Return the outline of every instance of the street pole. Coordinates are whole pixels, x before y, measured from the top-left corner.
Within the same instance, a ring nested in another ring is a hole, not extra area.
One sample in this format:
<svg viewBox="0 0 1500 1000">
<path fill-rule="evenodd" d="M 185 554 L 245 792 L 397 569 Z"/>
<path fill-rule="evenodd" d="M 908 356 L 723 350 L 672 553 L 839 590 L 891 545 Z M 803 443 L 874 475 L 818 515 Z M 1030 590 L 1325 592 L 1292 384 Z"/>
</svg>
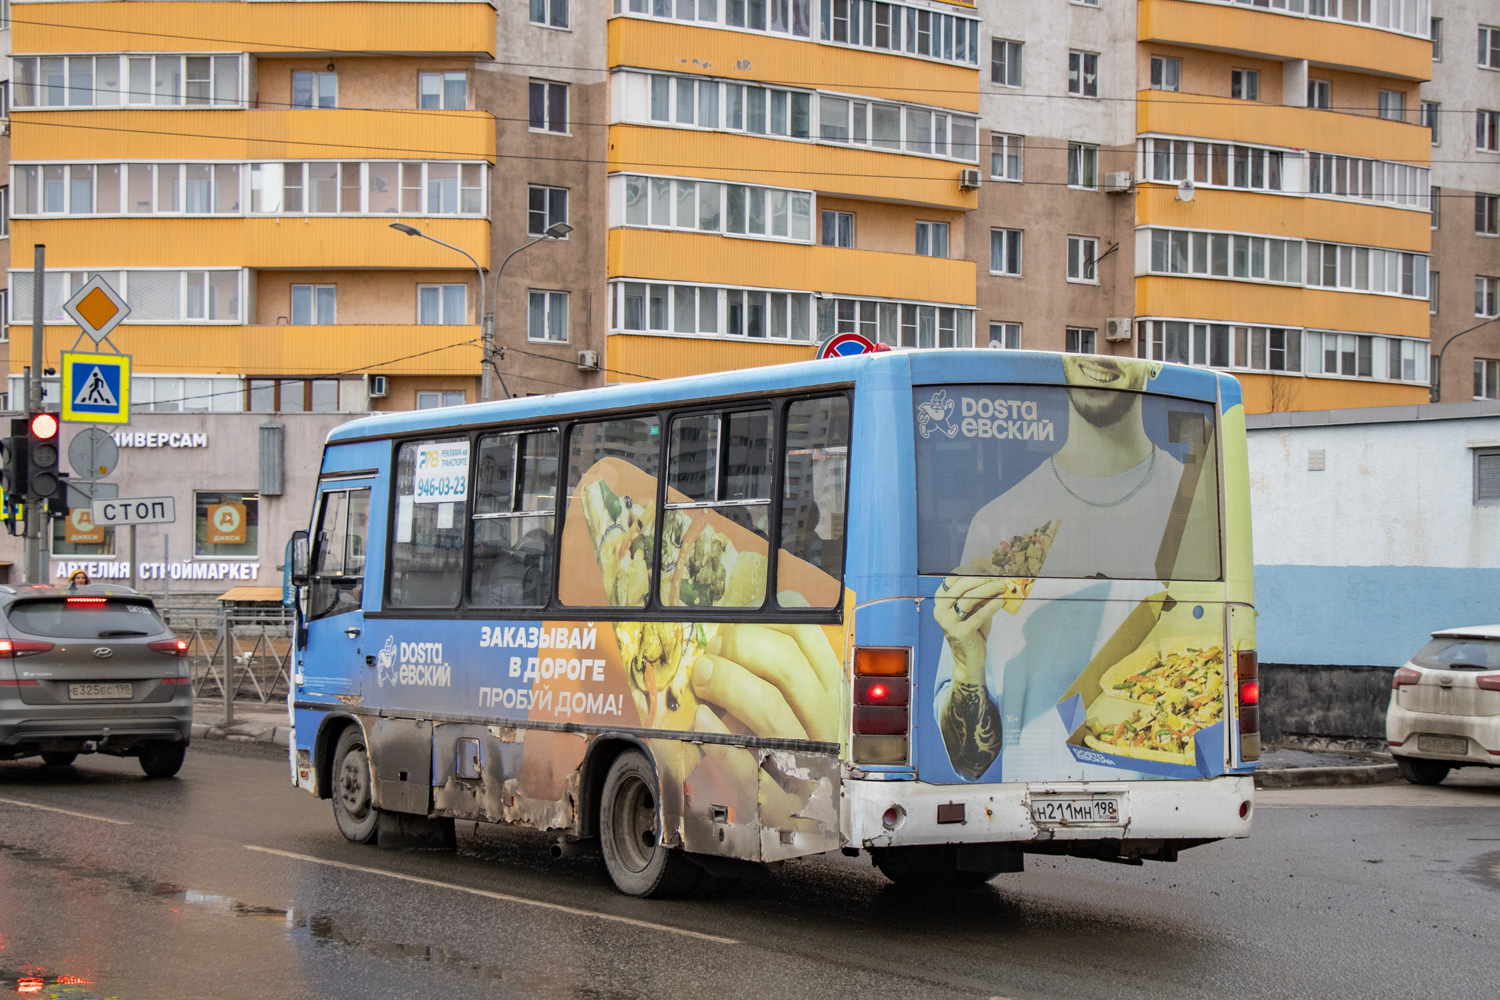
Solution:
<svg viewBox="0 0 1500 1000">
<path fill-rule="evenodd" d="M 134 590 L 138 590 L 137 572 L 136 525 L 132 523 L 129 527 L 129 548 L 130 570 L 130 587 Z"/>
<path fill-rule="evenodd" d="M 492 399 L 491 366 L 489 362 L 493 344 L 493 316 L 484 316 L 483 311 L 486 300 L 486 280 L 484 270 L 473 256 L 463 249 L 430 236 L 415 227 L 401 223 L 391 223 L 389 227 L 409 236 L 418 236 L 462 254 L 469 259 L 474 266 L 479 282 L 479 298 L 475 313 L 480 316 L 481 326 L 482 364 L 480 394 L 481 402 Z"/>
<path fill-rule="evenodd" d="M 1441 367 L 1443 355 L 1447 348 L 1456 340 L 1462 336 L 1489 325 L 1500 320 L 1500 316 L 1496 316 L 1474 326 L 1461 331 L 1448 338 L 1433 360 L 1430 376 L 1429 402 L 1434 403 L 1441 402 Z"/>
<path fill-rule="evenodd" d="M 45 244 L 35 244 L 34 252 L 32 311 L 31 375 L 27 389 L 27 408 L 29 414 L 40 413 L 43 399 L 44 346 L 43 342 L 45 295 Z M 33 492 L 28 481 L 24 496 L 26 513 L 24 556 L 26 581 L 34 584 L 46 582 L 45 557 L 41 543 L 41 534 L 45 515 L 41 512 L 39 496 Z"/>
<path fill-rule="evenodd" d="M 493 339 L 495 322 L 498 312 L 498 302 L 501 278 L 506 266 L 516 255 L 540 242 L 547 240 L 556 240 L 564 238 L 574 228 L 565 223 L 555 223 L 545 231 L 509 253 L 504 259 L 497 271 L 494 285 L 493 300 L 490 312 L 489 335 L 483 355 L 484 369 L 482 383 L 482 399 L 486 401 L 492 399 L 489 387 L 491 378 L 494 372 L 493 355 Z"/>
</svg>

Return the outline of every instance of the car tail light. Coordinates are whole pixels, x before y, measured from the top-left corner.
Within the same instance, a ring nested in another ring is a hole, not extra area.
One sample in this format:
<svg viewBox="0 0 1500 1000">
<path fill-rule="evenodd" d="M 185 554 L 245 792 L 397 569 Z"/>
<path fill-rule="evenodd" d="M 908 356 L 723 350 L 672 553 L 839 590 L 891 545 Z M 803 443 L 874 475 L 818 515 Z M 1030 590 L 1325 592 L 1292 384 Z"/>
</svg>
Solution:
<svg viewBox="0 0 1500 1000">
<path fill-rule="evenodd" d="M 171 656 L 186 657 L 188 645 L 186 640 L 179 638 L 160 640 L 148 643 L 148 647 L 153 650 Z"/>
<path fill-rule="evenodd" d="M 1257 651 L 1253 650 L 1239 650 L 1236 655 L 1236 675 L 1239 713 L 1239 729 L 1241 736 L 1258 735 L 1259 729 L 1258 709 L 1260 691 L 1258 677 L 1258 660 Z"/>
<path fill-rule="evenodd" d="M 0 639 L 0 658 L 17 658 L 47 652 L 55 648 L 53 643 L 11 639 Z"/>
<path fill-rule="evenodd" d="M 856 763 L 875 764 L 906 764 L 909 759 L 910 650 L 906 648 L 876 647 L 859 647 L 854 652 L 853 758 Z"/>
<path fill-rule="evenodd" d="M 0 687 L 40 686 L 40 681 L 33 679 L 11 680 L 7 679 L 0 679 Z"/>
<path fill-rule="evenodd" d="M 1476 684 L 1480 689 L 1490 691 L 1500 691 L 1500 674 L 1486 674 L 1476 677 Z"/>
<path fill-rule="evenodd" d="M 104 597 L 95 597 L 83 596 L 81 597 L 67 597 L 65 602 L 69 605 L 101 605 L 107 603 L 108 599 Z"/>
<path fill-rule="evenodd" d="M 1417 684 L 1420 680 L 1422 676 L 1420 672 L 1412 668 L 1403 666 L 1396 671 L 1393 677 L 1392 686 L 1393 690 L 1398 689 L 1403 686 Z"/>
<path fill-rule="evenodd" d="M 160 679 L 160 684 L 165 685 L 169 685 L 188 684 L 192 682 L 192 677 L 169 677 Z"/>
</svg>

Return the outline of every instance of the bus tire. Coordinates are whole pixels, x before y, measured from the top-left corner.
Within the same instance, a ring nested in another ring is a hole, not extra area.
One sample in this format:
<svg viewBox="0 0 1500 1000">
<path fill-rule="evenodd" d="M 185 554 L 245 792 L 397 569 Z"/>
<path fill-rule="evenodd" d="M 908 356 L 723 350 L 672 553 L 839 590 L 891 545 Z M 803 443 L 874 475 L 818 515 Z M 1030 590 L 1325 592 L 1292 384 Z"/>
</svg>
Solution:
<svg viewBox="0 0 1500 1000">
<path fill-rule="evenodd" d="M 1421 785 L 1439 785 L 1446 777 L 1452 768 L 1450 764 L 1442 761 L 1417 759 L 1396 755 L 1395 760 L 1401 777 L 1411 783 Z"/>
<path fill-rule="evenodd" d="M 608 772 L 602 788 L 599 819 L 601 846 L 607 869 L 617 889 L 628 896 L 654 897 L 688 894 L 701 883 L 705 873 L 685 857 L 682 851 L 666 847 L 661 841 L 661 813 L 658 775 L 648 758 L 638 750 L 627 750 L 615 759 Z"/>
<path fill-rule="evenodd" d="M 919 889 L 954 889 L 977 888 L 994 879 L 999 872 L 976 872 L 957 869 L 957 849 L 952 845 L 922 845 L 903 847 L 870 849 L 873 864 L 892 882 L 903 887 Z"/>
<path fill-rule="evenodd" d="M 368 750 L 363 730 L 357 723 L 349 726 L 340 734 L 333 757 L 332 782 L 332 805 L 337 825 L 342 835 L 351 842 L 365 844 L 375 842 L 379 810 L 372 805 L 372 780 Z"/>
</svg>

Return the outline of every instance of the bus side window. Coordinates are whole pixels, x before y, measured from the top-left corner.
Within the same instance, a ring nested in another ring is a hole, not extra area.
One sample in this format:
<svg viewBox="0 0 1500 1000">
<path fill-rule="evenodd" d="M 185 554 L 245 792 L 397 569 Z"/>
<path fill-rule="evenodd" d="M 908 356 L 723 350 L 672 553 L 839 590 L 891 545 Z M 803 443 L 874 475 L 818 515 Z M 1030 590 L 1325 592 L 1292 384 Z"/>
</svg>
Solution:
<svg viewBox="0 0 1500 1000">
<path fill-rule="evenodd" d="M 655 500 L 659 478 L 660 430 L 656 415 L 575 424 L 570 431 L 568 449 L 567 512 L 581 511 L 583 523 L 565 528 L 565 538 L 587 539 L 588 545 L 570 549 L 574 556 L 562 565 L 559 595 L 561 603 L 574 606 L 644 607 L 648 596 L 652 556 L 655 550 Z"/>
<path fill-rule="evenodd" d="M 389 605 L 399 608 L 451 608 L 457 605 L 462 587 L 463 538 L 468 506 L 469 444 L 467 438 L 404 443 L 398 453 L 395 516 L 388 595 Z"/>
<path fill-rule="evenodd" d="M 548 430 L 539 432 L 492 435 L 480 439 L 476 472 L 473 553 L 470 586 L 470 604 L 484 608 L 537 607 L 547 604 L 551 589 L 554 562 L 553 531 L 556 496 L 558 431 Z"/>
<path fill-rule="evenodd" d="M 357 610 L 361 605 L 365 545 L 369 504 L 369 489 L 325 492 L 314 555 L 315 562 L 309 593 L 307 617 L 309 621 Z"/>
<path fill-rule="evenodd" d="M 847 465 L 849 446 L 849 403 L 845 396 L 796 401 L 788 407 L 781 521 L 781 547 L 778 557 L 778 603 L 784 607 L 803 606 L 794 593 L 814 607 L 836 607 L 840 598 L 845 526 Z M 811 573 L 786 556 L 794 556 L 823 571 L 821 575 Z"/>
</svg>

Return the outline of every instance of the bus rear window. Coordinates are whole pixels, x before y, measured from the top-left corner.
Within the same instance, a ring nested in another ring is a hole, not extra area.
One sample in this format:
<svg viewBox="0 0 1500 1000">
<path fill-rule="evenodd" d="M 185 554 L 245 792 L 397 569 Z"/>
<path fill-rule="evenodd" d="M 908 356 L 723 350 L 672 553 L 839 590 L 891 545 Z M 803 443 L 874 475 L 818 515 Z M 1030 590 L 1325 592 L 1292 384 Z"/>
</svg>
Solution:
<svg viewBox="0 0 1500 1000">
<path fill-rule="evenodd" d="M 1070 386 L 978 385 L 918 386 L 915 392 L 918 560 L 920 573 L 934 575 L 1184 580 L 1217 580 L 1221 575 L 1216 427 L 1212 404 L 1141 393 L 1153 366 L 1143 362 L 1081 356 L 1064 359 Z"/>
<path fill-rule="evenodd" d="M 71 599 L 59 598 L 15 603 L 7 612 L 8 621 L 15 628 L 28 634 L 61 638 L 95 638 L 144 636 L 160 634 L 166 628 L 150 604 L 110 600 L 105 598 Z"/>
</svg>

